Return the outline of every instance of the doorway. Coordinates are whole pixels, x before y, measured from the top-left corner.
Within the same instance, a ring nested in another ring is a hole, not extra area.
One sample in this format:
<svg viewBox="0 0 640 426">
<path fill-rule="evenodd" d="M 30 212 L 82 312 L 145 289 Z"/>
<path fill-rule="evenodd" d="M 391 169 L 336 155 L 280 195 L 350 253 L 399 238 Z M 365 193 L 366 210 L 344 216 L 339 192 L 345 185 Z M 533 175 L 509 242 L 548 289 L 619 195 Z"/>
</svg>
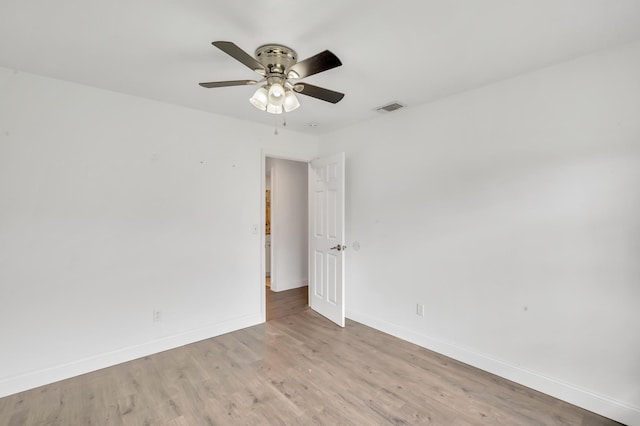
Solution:
<svg viewBox="0 0 640 426">
<path fill-rule="evenodd" d="M 265 231 L 265 317 L 267 321 L 297 313 L 308 308 L 308 167 L 308 163 L 299 161 L 265 156 L 265 195 L 264 199 Z"/>
</svg>

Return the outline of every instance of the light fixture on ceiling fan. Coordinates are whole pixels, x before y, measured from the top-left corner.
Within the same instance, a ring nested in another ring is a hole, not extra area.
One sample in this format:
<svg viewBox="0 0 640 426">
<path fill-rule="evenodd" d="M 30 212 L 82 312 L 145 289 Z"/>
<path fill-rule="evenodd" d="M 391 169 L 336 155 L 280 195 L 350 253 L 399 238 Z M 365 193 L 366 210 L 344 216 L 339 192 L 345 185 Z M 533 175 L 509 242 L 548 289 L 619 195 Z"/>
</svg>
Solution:
<svg viewBox="0 0 640 426">
<path fill-rule="evenodd" d="M 331 52 L 326 50 L 302 61 L 297 62 L 297 53 L 292 49 L 282 45 L 269 44 L 258 47 L 255 52 L 255 58 L 251 56 L 232 42 L 226 41 L 213 41 L 213 45 L 264 77 L 260 80 L 240 80 L 199 83 L 201 87 L 210 88 L 251 85 L 264 83 L 253 95 L 249 100 L 254 107 L 273 114 L 280 114 L 297 109 L 300 105 L 295 93 L 306 95 L 335 104 L 343 98 L 345 94 L 302 82 L 291 83 L 290 79 L 301 79 L 342 65 L 341 61 Z"/>
<path fill-rule="evenodd" d="M 280 81 L 276 77 L 272 77 L 272 82 L 259 88 L 249 100 L 252 105 L 261 110 L 276 114 L 293 111 L 298 108 L 300 104 L 292 90 Z"/>
</svg>

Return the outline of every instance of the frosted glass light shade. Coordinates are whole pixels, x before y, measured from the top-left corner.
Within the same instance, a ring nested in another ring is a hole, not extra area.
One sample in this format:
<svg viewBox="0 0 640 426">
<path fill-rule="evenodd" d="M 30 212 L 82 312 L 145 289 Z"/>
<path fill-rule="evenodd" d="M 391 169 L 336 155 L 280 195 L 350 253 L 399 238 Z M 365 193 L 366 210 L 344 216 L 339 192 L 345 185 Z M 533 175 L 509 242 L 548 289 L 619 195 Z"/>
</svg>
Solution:
<svg viewBox="0 0 640 426">
<path fill-rule="evenodd" d="M 300 106 L 300 104 L 292 90 L 287 89 L 285 95 L 284 104 L 283 102 L 284 112 L 288 112 L 292 111 L 296 109 Z"/>
<path fill-rule="evenodd" d="M 284 87 L 279 83 L 274 83 L 269 86 L 266 85 L 259 88 L 249 100 L 251 104 L 259 110 L 266 111 L 272 114 L 281 114 L 284 112 L 289 112 L 298 108 L 300 104 L 293 91 Z"/>
<path fill-rule="evenodd" d="M 270 104 L 267 105 L 267 112 L 274 114 L 282 114 L 283 110 L 283 109 L 282 105 L 275 105 L 270 103 Z"/>
<path fill-rule="evenodd" d="M 251 104 L 262 111 L 266 110 L 268 102 L 268 90 L 264 87 L 260 87 L 249 100 Z"/>
<path fill-rule="evenodd" d="M 282 106 L 284 102 L 285 92 L 284 88 L 281 84 L 277 83 L 272 83 L 269 89 L 268 95 L 269 103 L 278 106 Z"/>
</svg>

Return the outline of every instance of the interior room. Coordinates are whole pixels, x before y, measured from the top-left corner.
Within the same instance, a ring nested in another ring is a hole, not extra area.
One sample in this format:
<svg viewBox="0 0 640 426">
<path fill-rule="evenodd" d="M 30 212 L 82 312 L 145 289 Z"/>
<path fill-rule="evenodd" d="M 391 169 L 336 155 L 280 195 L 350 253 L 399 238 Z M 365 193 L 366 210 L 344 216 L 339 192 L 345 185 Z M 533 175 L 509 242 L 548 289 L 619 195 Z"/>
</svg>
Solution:
<svg viewBox="0 0 640 426">
<path fill-rule="evenodd" d="M 489 382 L 550 398 L 550 409 L 519 410 L 529 421 L 501 416 L 491 402 L 475 414 L 446 409 L 435 418 L 436 385 L 407 379 L 405 384 L 421 390 L 419 402 L 396 404 L 397 388 L 354 402 L 351 423 L 361 424 L 371 413 L 389 422 L 453 424 L 554 424 L 547 415 L 555 409 L 580 408 L 567 424 L 588 424 L 588 412 L 601 420 L 640 425 L 640 107 L 640 2 L 632 0 L 457 1 L 264 1 L 250 5 L 229 1 L 101 2 L 0 1 L 0 414 L 0 424 L 47 424 L 45 413 L 61 408 L 56 396 L 37 410 L 17 407 L 24 395 L 53 394 L 57 382 L 105 375 L 122 363 L 152 361 L 175 373 L 175 384 L 143 396 L 130 379 L 103 424 L 142 424 L 142 417 L 132 417 L 148 396 L 178 404 L 174 411 L 147 404 L 169 424 L 197 424 L 184 407 L 225 413 L 229 406 L 217 406 L 234 370 L 207 371 L 210 396 L 172 398 L 181 377 L 195 380 L 204 364 L 186 362 L 185 345 L 248 366 L 245 387 L 271 382 L 272 399 L 257 398 L 276 417 L 278 400 L 292 410 L 298 422 L 335 424 L 343 420 L 318 406 L 312 418 L 280 381 L 265 374 L 267 361 L 279 366 L 275 352 L 312 348 L 329 357 L 350 345 L 361 351 L 340 366 L 363 381 L 394 363 L 380 364 L 394 347 L 406 355 L 407 370 L 428 365 L 434 375 L 446 364 L 476 371 Z M 324 250 L 340 262 L 324 276 L 316 263 L 318 223 L 315 160 L 340 157 L 339 238 Z M 276 291 L 308 287 L 310 301 L 333 270 L 344 328 L 315 307 L 266 323 L 267 272 Z M 313 365 L 281 363 L 289 375 L 330 371 L 311 349 L 290 359 L 318 361 Z M 309 201 L 270 221 L 271 240 L 267 238 L 266 189 L 271 190 L 271 211 L 290 196 Z M 475 379 L 454 384 L 466 404 L 474 398 L 460 389 L 492 394 Z M 302 171 L 283 191 L 274 186 L 293 163 Z M 339 401 L 348 390 L 317 388 L 317 399 Z M 234 400 L 237 423 L 250 423 L 244 404 L 250 398 Z M 231 341 L 247 344 L 261 339 L 265 346 L 248 352 L 229 346 Z M 297 234 L 296 245 L 278 245 L 283 227 Z M 309 376 L 299 376 L 300 385 L 321 386 Z M 143 365 L 129 364 L 123 378 Z M 415 406 L 420 418 L 400 408 Z"/>
</svg>

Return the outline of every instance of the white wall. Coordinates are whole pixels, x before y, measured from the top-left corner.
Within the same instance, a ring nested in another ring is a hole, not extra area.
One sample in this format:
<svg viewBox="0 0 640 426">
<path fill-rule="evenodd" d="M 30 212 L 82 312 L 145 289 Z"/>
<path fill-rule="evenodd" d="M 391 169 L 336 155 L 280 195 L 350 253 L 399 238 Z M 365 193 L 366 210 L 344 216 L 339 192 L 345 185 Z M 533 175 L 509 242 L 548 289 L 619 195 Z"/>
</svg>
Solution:
<svg viewBox="0 0 640 426">
<path fill-rule="evenodd" d="M 427 105 L 406 109 L 328 136 L 320 142 L 324 154 L 344 150 L 347 155 L 347 225 L 349 245 L 358 240 L 361 250 L 347 250 L 346 300 L 349 317 L 629 424 L 640 424 L 640 42 L 579 59 Z M 425 305 L 425 317 L 416 316 L 417 303 Z"/>
<path fill-rule="evenodd" d="M 308 188 L 307 180 L 308 163 L 268 157 L 266 168 L 271 170 L 271 254 L 272 258 L 271 287 L 272 291 L 281 291 L 306 286 L 308 282 Z"/>
<path fill-rule="evenodd" d="M 264 282 L 260 257 L 264 236 L 252 231 L 263 220 L 262 161 L 264 149 L 296 157 L 313 158 L 318 148 L 314 138 L 285 131 L 274 137 L 272 129 L 184 108 L 21 73 L 0 68 L 0 372 L 0 396 L 264 321 Z M 152 322 L 153 310 L 161 310 L 161 322 Z"/>
</svg>

